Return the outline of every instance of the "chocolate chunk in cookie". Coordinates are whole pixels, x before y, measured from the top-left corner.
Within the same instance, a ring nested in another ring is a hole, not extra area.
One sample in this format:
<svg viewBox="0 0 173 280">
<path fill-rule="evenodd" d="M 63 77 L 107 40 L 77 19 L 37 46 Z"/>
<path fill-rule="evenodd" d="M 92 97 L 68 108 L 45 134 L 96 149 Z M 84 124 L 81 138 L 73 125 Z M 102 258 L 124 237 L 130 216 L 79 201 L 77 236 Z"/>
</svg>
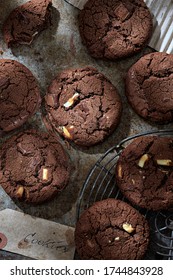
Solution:
<svg viewBox="0 0 173 280">
<path fill-rule="evenodd" d="M 37 81 L 29 69 L 22 64 L 16 61 L 8 59 L 1 59 L 0 62 L 0 130 L 1 134 L 11 131 L 14 129 L 19 127 L 25 123 L 28 119 L 30 117 L 35 113 L 39 106 L 41 101 L 40 96 L 40 92 Z"/>
<path fill-rule="evenodd" d="M 46 104 L 47 116 L 54 129 L 61 135 L 68 140 L 73 142 L 78 145 L 85 146 L 91 146 L 104 140 L 108 135 L 112 133 L 119 123 L 121 114 L 122 106 L 121 101 L 116 89 L 110 81 L 102 74 L 92 67 L 85 67 L 85 68 L 65 70 L 54 79 L 49 87 L 45 98 Z"/>
<path fill-rule="evenodd" d="M 128 260 L 142 259 L 146 252 L 149 240 L 149 229 L 148 224 L 144 217 L 136 210 L 131 206 L 124 202 L 119 200 L 109 198 L 108 199 L 97 202 L 82 213 L 76 225 L 75 232 L 75 243 L 77 252 L 81 259 L 89 259 L 112 260 Z"/>
<path fill-rule="evenodd" d="M 133 55 L 141 50 L 146 45 L 150 38 L 152 33 L 152 18 L 149 10 L 143 0 L 88 0 L 79 16 L 79 28 L 82 41 L 86 46 L 92 56 L 96 58 L 105 58 L 113 60 Z"/>
<path fill-rule="evenodd" d="M 122 192 L 127 199 L 132 203 L 143 208 L 154 210 L 168 209 L 173 207 L 173 138 L 169 137 L 149 136 L 143 136 L 136 139 L 126 147 L 119 157 L 116 167 L 116 180 L 119 187 Z"/>
<path fill-rule="evenodd" d="M 9 47 L 21 44 L 26 44 L 30 45 L 32 42 L 35 36 L 43 30 L 50 26 L 51 22 L 51 12 L 52 0 L 31 0 L 20 6 L 19 6 L 12 11 L 4 23 L 3 27 L 3 31 L 4 39 L 6 43 Z"/>
<path fill-rule="evenodd" d="M 59 142 L 53 137 L 46 133 L 43 133 L 32 130 L 28 131 L 22 132 L 12 137 L 5 142 L 3 144 L 0 150 L 0 183 L 9 196 L 13 199 L 17 199 L 28 203 L 39 204 L 51 199 L 64 189 L 69 180 L 70 166 L 68 156 Z"/>
<path fill-rule="evenodd" d="M 132 65 L 127 74 L 126 81 L 126 95 L 130 104 L 136 113 L 140 116 L 146 120 L 153 122 L 162 124 L 167 123 L 173 121 L 173 55 L 159 52 L 155 52 L 146 55 L 142 57 L 133 65 Z"/>
</svg>

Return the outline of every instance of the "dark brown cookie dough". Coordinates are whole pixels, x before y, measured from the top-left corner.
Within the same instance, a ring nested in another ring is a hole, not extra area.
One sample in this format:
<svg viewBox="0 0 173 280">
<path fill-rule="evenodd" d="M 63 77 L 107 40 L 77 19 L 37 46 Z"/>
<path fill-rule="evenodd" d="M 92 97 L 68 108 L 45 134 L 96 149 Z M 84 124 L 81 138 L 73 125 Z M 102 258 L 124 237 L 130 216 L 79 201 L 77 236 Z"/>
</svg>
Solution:
<svg viewBox="0 0 173 280">
<path fill-rule="evenodd" d="M 76 225 L 75 232 L 75 239 L 76 249 L 81 259 L 91 259 L 114 260 L 120 259 L 123 260 L 129 259 L 134 260 L 143 258 L 147 249 L 149 240 L 149 229 L 148 224 L 144 217 L 136 210 L 131 206 L 124 202 L 119 200 L 109 198 L 95 203 L 95 204 L 83 212 Z"/>
<path fill-rule="evenodd" d="M 31 44 L 35 36 L 43 30 L 50 26 L 51 22 L 51 12 L 52 0 L 31 0 L 20 6 L 19 6 L 12 11 L 4 23 L 3 28 L 3 33 L 4 39 L 6 43 L 9 47 L 20 44 Z"/>
<path fill-rule="evenodd" d="M 129 56 L 139 51 L 147 44 L 152 32 L 152 20 L 150 12 L 143 0 L 88 0 L 79 16 L 79 28 L 82 41 L 86 46 L 93 57 L 98 58 L 105 58 L 113 60 L 116 59 Z"/>
<path fill-rule="evenodd" d="M 159 52 L 148 54 L 139 59 L 134 65 L 132 65 L 127 74 L 126 81 L 126 95 L 130 104 L 136 113 L 143 118 L 149 121 L 158 123 L 162 124 L 167 123 L 173 121 L 173 55 Z"/>
<path fill-rule="evenodd" d="M 52 198 L 65 188 L 69 180 L 69 174 L 70 170 L 68 157 L 60 143 L 53 137 L 46 133 L 43 133 L 32 130 L 28 131 L 22 132 L 10 138 L 3 144 L 0 150 L 0 183 L 9 196 L 13 199 L 17 199 L 24 202 L 36 204 L 44 202 Z"/>
<path fill-rule="evenodd" d="M 121 101 L 116 89 L 106 77 L 95 69 L 91 67 L 85 67 L 85 68 L 65 70 L 54 79 L 49 87 L 45 99 L 46 101 L 47 117 L 55 130 L 62 136 L 78 145 L 85 146 L 91 146 L 104 140 L 108 135 L 112 133 L 119 123 L 121 114 L 122 106 Z"/>
<path fill-rule="evenodd" d="M 121 154 L 118 160 L 116 167 L 116 177 L 117 183 L 120 189 L 126 198 L 132 203 L 143 208 L 155 210 L 167 209 L 173 207 L 173 138 L 168 137 L 150 136 L 144 136 L 133 140 L 124 150 Z"/>
<path fill-rule="evenodd" d="M 26 122 L 28 118 L 34 114 L 38 108 L 40 104 L 40 92 L 37 81 L 33 75 L 28 68 L 27 68 L 22 64 L 16 61 L 8 59 L 1 59 L 0 62 L 0 133 L 2 134 L 10 131 L 20 126 Z"/>
</svg>

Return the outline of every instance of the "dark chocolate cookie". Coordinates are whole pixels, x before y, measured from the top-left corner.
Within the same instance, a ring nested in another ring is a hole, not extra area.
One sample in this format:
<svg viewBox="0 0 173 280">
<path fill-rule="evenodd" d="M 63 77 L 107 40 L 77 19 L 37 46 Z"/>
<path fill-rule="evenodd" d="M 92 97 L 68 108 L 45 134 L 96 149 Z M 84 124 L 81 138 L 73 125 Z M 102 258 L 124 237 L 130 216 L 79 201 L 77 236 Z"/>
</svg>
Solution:
<svg viewBox="0 0 173 280">
<path fill-rule="evenodd" d="M 106 77 L 95 69 L 91 67 L 85 67 L 85 68 L 65 70 L 54 79 L 49 87 L 45 98 L 46 102 L 47 116 L 54 129 L 62 136 L 78 145 L 85 146 L 90 146 L 102 141 L 110 134 L 112 133 L 119 123 L 121 114 L 122 106 L 121 101 L 116 89 Z"/>
<path fill-rule="evenodd" d="M 120 189 L 126 198 L 132 203 L 143 208 L 155 210 L 167 209 L 173 207 L 173 138 L 169 137 L 149 136 L 144 136 L 133 140 L 124 150 L 121 154 L 118 160 L 116 167 L 116 177 L 117 183 Z"/>
<path fill-rule="evenodd" d="M 126 95 L 130 104 L 136 113 L 143 118 L 149 121 L 162 124 L 167 123 L 173 121 L 173 55 L 159 52 L 155 52 L 146 55 L 141 58 L 133 65 L 132 65 L 127 74 L 126 81 Z"/>
<path fill-rule="evenodd" d="M 50 26 L 51 20 L 51 12 L 52 0 L 31 0 L 20 6 L 19 6 L 12 11 L 4 23 L 3 27 L 3 31 L 4 39 L 8 46 L 9 47 L 20 44 L 31 44 L 35 36 L 43 30 Z"/>
<path fill-rule="evenodd" d="M 79 16 L 79 29 L 82 40 L 88 49 L 91 55 L 96 58 L 106 58 L 112 60 L 132 55 L 141 50 L 147 43 L 152 33 L 152 18 L 149 10 L 143 0 L 88 0 Z"/>
<path fill-rule="evenodd" d="M 8 132 L 20 126 L 26 122 L 28 118 L 34 114 L 38 108 L 40 104 L 40 92 L 37 81 L 33 75 L 28 68 L 27 68 L 22 64 L 16 61 L 8 59 L 1 59 L 0 62 L 0 133 Z"/>
<path fill-rule="evenodd" d="M 53 137 L 46 133 L 31 130 L 29 131 L 21 132 L 7 140 L 2 146 L 0 150 L 0 183 L 4 189 L 11 198 L 26 202 L 36 204 L 49 200 L 52 198 L 65 188 L 69 180 L 69 174 L 70 170 L 68 157 L 60 143 Z"/>
<path fill-rule="evenodd" d="M 128 260 L 142 259 L 146 252 L 149 240 L 149 229 L 148 224 L 144 217 L 136 210 L 131 206 L 124 202 L 119 200 L 109 198 L 95 203 L 95 204 L 83 212 L 76 225 L 75 232 L 75 239 L 76 249 L 81 259 L 98 259 L 105 260 L 130 259 Z"/>
</svg>

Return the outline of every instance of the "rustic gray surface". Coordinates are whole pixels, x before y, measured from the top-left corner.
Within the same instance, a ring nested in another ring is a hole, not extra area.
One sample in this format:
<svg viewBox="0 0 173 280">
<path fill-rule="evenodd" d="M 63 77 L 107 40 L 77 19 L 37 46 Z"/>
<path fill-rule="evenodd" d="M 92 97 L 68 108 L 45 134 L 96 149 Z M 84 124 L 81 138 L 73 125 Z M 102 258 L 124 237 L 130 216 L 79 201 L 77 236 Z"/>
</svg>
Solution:
<svg viewBox="0 0 173 280">
<path fill-rule="evenodd" d="M 145 53 L 152 51 L 147 48 L 141 53 L 131 58 L 122 60 L 115 62 L 96 60 L 90 57 L 86 49 L 82 44 L 79 36 L 77 19 L 79 10 L 62 0 L 53 0 L 53 23 L 52 27 L 42 32 L 34 41 L 31 46 L 21 46 L 17 48 L 8 49 L 5 44 L 2 37 L 2 31 L 0 34 L 0 58 L 5 58 L 14 59 L 26 65 L 33 73 L 38 80 L 43 96 L 47 87 L 58 72 L 66 68 L 79 67 L 89 65 L 93 66 L 106 75 L 117 88 L 122 98 L 123 104 L 123 113 L 120 125 L 116 131 L 103 143 L 87 149 L 74 147 L 65 143 L 61 140 L 71 159 L 73 170 L 70 182 L 66 189 L 56 198 L 52 201 L 39 206 L 32 206 L 19 203 L 15 204 L 6 194 L 0 186 L 0 209 L 9 208 L 22 211 L 28 214 L 58 222 L 72 226 L 75 226 L 75 219 L 76 203 L 79 192 L 82 187 L 88 173 L 97 159 L 106 152 L 106 150 L 118 143 L 122 139 L 130 135 L 145 131 L 158 129 L 171 128 L 172 124 L 157 126 L 146 123 L 135 114 L 128 105 L 124 92 L 124 77 L 129 67 Z M 2 25 L 5 19 L 13 8 L 28 1 L 18 0 L 0 0 L 0 29 L 2 29 Z M 25 127 L 33 126 L 39 129 L 45 130 L 40 111 L 33 117 Z M 12 254 L 0 251 L 0 259 L 24 259 L 25 257 Z M 5 141 L 2 138 L 0 141 Z"/>
</svg>

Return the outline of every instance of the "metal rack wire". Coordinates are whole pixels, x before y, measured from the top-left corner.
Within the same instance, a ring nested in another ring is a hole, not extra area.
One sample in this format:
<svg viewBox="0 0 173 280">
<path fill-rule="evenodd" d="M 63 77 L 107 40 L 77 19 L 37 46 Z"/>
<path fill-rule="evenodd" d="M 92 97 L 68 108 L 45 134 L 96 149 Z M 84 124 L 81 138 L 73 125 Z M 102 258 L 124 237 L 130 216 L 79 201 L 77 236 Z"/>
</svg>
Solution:
<svg viewBox="0 0 173 280">
<path fill-rule="evenodd" d="M 166 137 L 170 136 L 173 137 L 173 130 L 162 130 L 160 131 L 156 131 L 146 132 L 139 134 L 134 135 L 127 138 L 123 140 L 117 145 L 109 149 L 95 164 L 90 171 L 87 177 L 79 195 L 77 206 L 77 212 L 76 214 L 78 219 L 81 213 L 95 202 L 108 198 L 115 198 L 127 201 L 126 200 L 121 193 L 116 183 L 115 176 L 115 167 L 120 154 L 125 147 L 134 139 L 141 136 L 153 135 L 157 135 L 161 137 L 166 136 Z M 149 211 L 136 207 L 147 219 L 150 225 L 150 233 L 151 239 L 148 251 L 146 255 L 146 259 L 169 259 L 173 260 L 173 211 L 163 211 L 159 212 Z"/>
</svg>

